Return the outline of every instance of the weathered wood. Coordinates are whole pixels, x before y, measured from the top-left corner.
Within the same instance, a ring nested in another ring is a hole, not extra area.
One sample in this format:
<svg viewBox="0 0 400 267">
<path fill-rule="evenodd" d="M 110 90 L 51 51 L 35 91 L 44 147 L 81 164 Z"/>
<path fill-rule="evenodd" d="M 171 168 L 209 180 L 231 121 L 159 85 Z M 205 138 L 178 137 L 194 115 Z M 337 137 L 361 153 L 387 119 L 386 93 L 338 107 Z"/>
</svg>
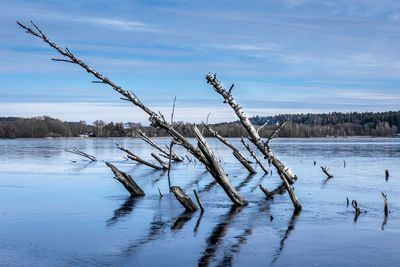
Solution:
<svg viewBox="0 0 400 267">
<path fill-rule="evenodd" d="M 276 128 L 269 137 L 266 142 L 266 143 L 268 146 L 270 142 L 281 130 L 288 122 L 290 120 L 286 120 Z M 259 128 L 257 132 L 259 132 L 260 129 Z"/>
<path fill-rule="evenodd" d="M 352 203 L 351 203 L 353 207 L 355 210 L 356 217 L 357 216 L 361 214 L 361 210 L 358 206 L 358 204 L 356 200 L 352 200 Z"/>
<path fill-rule="evenodd" d="M 269 174 L 269 172 L 264 166 L 260 160 L 258 158 L 255 153 L 250 146 L 250 145 L 245 142 L 243 137 L 241 137 L 241 141 L 242 143 L 248 151 L 252 157 L 256 160 L 257 163 L 261 168 L 264 172 L 265 174 Z"/>
<path fill-rule="evenodd" d="M 159 193 L 161 199 L 163 196 L 160 190 L 160 188 L 158 188 L 158 191 Z"/>
<path fill-rule="evenodd" d="M 227 177 L 222 167 L 214 163 L 218 161 L 212 162 L 215 157 L 205 156 L 206 150 L 212 152 L 211 148 L 203 146 L 201 150 L 200 147 L 195 147 L 192 143 L 176 130 L 167 122 L 162 114 L 155 112 L 145 105 L 141 101 L 132 91 L 124 90 L 123 88 L 112 81 L 99 72 L 92 68 L 83 61 L 75 56 L 68 48 L 64 49 L 48 38 L 36 25 L 31 22 L 36 30 L 17 22 L 18 25 L 28 33 L 41 39 L 66 59 L 81 67 L 88 73 L 92 75 L 100 82 L 104 83 L 123 96 L 122 99 L 130 102 L 145 112 L 149 117 L 150 125 L 156 128 L 165 130 L 174 140 L 177 144 L 182 146 L 197 159 L 206 166 L 206 168 L 217 181 L 224 183 L 227 179 Z M 236 206 L 237 205 L 246 205 L 247 203 L 244 199 L 238 196 L 237 193 L 233 192 L 228 194 Z M 229 191 L 232 186 L 224 188 L 225 191 Z"/>
<path fill-rule="evenodd" d="M 254 169 L 249 163 L 246 158 L 245 159 L 241 153 L 236 153 L 238 152 L 234 151 L 232 153 L 237 160 L 248 170 L 251 175 L 257 173 Z"/>
<path fill-rule="evenodd" d="M 388 216 L 389 212 L 389 207 L 387 197 L 387 195 L 382 192 L 382 194 L 381 192 L 384 202 L 384 215 L 387 216 Z"/>
<path fill-rule="evenodd" d="M 104 163 L 111 169 L 115 176 L 115 179 L 119 181 L 126 189 L 129 192 L 134 196 L 144 196 L 145 194 L 143 190 L 139 187 L 130 175 L 126 173 L 121 171 L 116 167 L 112 164 L 108 162 Z"/>
<path fill-rule="evenodd" d="M 170 151 L 168 159 L 168 170 L 167 175 L 169 188 L 171 188 L 172 184 L 171 183 L 171 179 L 170 174 L 172 163 L 172 152 L 173 144 L 174 146 L 173 140 L 171 140 L 169 148 L 169 153 Z"/>
<path fill-rule="evenodd" d="M 75 147 L 76 148 L 70 149 L 65 149 L 65 151 L 71 153 L 76 154 L 89 159 L 89 160 L 93 162 L 97 161 L 96 157 L 92 155 L 86 153 L 82 151 Z"/>
<path fill-rule="evenodd" d="M 216 76 L 209 73 L 206 78 L 208 83 L 212 85 L 213 89 L 224 98 L 224 99 L 230 106 L 234 111 L 237 116 L 248 133 L 250 139 L 253 143 L 260 151 L 269 162 L 276 168 L 281 178 L 287 187 L 293 204 L 296 210 L 301 207 L 300 203 L 291 188 L 289 183 L 293 183 L 297 178 L 293 171 L 284 165 L 271 151 L 269 145 L 264 142 L 260 137 L 257 131 L 250 121 L 249 117 L 246 114 L 241 106 L 237 102 L 233 97 L 231 93 L 226 90 L 216 78 Z"/>
<path fill-rule="evenodd" d="M 197 201 L 200 208 L 201 212 L 204 212 L 204 209 L 201 203 L 200 199 L 196 190 L 195 189 L 193 190 Z"/>
<path fill-rule="evenodd" d="M 302 206 L 294 191 L 294 189 L 289 183 L 287 179 L 285 179 L 284 174 L 279 170 L 277 170 L 278 174 L 282 179 L 284 184 L 285 184 L 286 189 L 288 192 L 291 200 L 295 209 L 295 211 L 299 211 L 302 210 Z"/>
<path fill-rule="evenodd" d="M 239 206 L 243 206 L 248 204 L 248 203 L 231 184 L 229 179 L 223 169 L 219 163 L 218 159 L 214 153 L 209 146 L 204 137 L 196 126 L 194 128 L 195 136 L 198 142 L 198 146 L 207 160 L 209 164 L 206 166 L 209 171 L 213 176 L 216 181 L 223 189 L 235 205 Z"/>
<path fill-rule="evenodd" d="M 325 166 L 324 168 L 324 166 L 320 166 L 322 170 L 327 176 L 327 178 L 333 178 L 334 176 L 329 172 L 329 168 Z"/>
<path fill-rule="evenodd" d="M 259 187 L 264 194 L 265 194 L 267 199 L 272 199 L 274 198 L 274 194 L 271 193 L 273 192 L 268 191 L 267 188 L 266 188 L 262 185 L 260 183 Z"/>
<path fill-rule="evenodd" d="M 161 158 L 156 155 L 157 154 L 151 153 L 152 157 L 157 161 L 158 161 L 164 170 L 168 170 L 169 169 L 169 165 L 165 163 L 165 162 L 161 160 Z"/>
<path fill-rule="evenodd" d="M 176 198 L 187 211 L 192 212 L 193 212 L 199 209 L 198 208 L 188 195 L 186 195 L 182 189 L 180 187 L 176 186 L 172 186 L 170 189 L 173 194 L 174 194 Z"/>
<path fill-rule="evenodd" d="M 182 135 L 169 124 L 162 115 L 152 110 L 140 101 L 140 99 L 131 91 L 125 90 L 120 86 L 116 84 L 105 76 L 89 66 L 85 62 L 78 58 L 67 48 L 64 49 L 48 38 L 36 25 L 31 22 L 36 30 L 33 29 L 17 21 L 17 24 L 28 33 L 42 40 L 58 52 L 58 53 L 82 68 L 88 73 L 94 76 L 98 81 L 110 86 L 114 90 L 120 94 L 128 101 L 142 110 L 148 115 L 151 125 L 159 129 L 163 129 L 171 136 L 182 146 L 203 163 L 206 165 L 207 161 L 204 157 L 199 149 L 195 147 Z"/>
<path fill-rule="evenodd" d="M 142 130 L 138 129 L 137 132 L 142 138 L 143 142 L 144 141 L 161 152 L 160 156 L 167 158 L 169 158 L 170 152 L 164 149 L 149 138 Z M 171 153 L 172 159 L 173 161 L 180 162 L 184 160 L 184 158 L 178 155 L 172 151 Z"/>
<path fill-rule="evenodd" d="M 117 148 L 126 153 L 127 153 L 127 157 L 132 160 L 140 163 L 147 166 L 157 170 L 163 170 L 163 167 L 161 167 L 152 163 L 149 162 L 142 159 L 131 151 L 125 148 L 118 144 L 116 144 Z"/>
<path fill-rule="evenodd" d="M 256 173 L 255 169 L 251 166 L 250 161 L 246 159 L 244 155 L 242 154 L 238 148 L 237 148 L 232 144 L 225 138 L 218 134 L 218 132 L 213 129 L 208 125 L 204 123 L 203 122 L 204 127 L 212 136 L 216 138 L 225 145 L 230 148 L 233 152 L 233 154 L 244 167 L 248 170 L 250 174 L 254 174 Z"/>
</svg>

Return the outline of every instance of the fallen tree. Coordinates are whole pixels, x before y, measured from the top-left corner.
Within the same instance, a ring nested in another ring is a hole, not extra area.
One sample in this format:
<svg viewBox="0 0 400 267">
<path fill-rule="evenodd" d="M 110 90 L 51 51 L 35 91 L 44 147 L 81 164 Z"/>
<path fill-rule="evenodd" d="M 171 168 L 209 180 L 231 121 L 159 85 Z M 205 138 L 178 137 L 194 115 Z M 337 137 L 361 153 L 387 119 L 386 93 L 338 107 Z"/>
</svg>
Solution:
<svg viewBox="0 0 400 267">
<path fill-rule="evenodd" d="M 144 196 L 145 194 L 143 190 L 139 187 L 130 175 L 120 170 L 112 164 L 106 161 L 106 165 L 111 169 L 115 176 L 115 179 L 119 181 L 126 189 L 127 191 L 131 193 L 132 196 Z"/>
<path fill-rule="evenodd" d="M 35 30 L 17 21 L 17 24 L 28 33 L 39 38 L 46 43 L 64 57 L 60 59 L 56 58 L 52 58 L 54 61 L 70 63 L 79 66 L 97 79 L 93 82 L 107 85 L 123 96 L 121 99 L 129 102 L 138 107 L 148 115 L 151 126 L 156 128 L 165 130 L 174 140 L 174 142 L 183 147 L 197 159 L 204 164 L 206 168 L 217 182 L 217 183 L 221 185 L 228 196 L 236 206 L 241 206 L 249 204 L 232 186 L 225 172 L 210 147 L 209 147 L 200 131 L 195 132 L 199 147 L 193 145 L 181 134 L 171 126 L 160 112 L 156 112 L 152 110 L 140 101 L 140 99 L 131 91 L 125 90 L 121 87 L 99 72 L 89 66 L 83 61 L 75 56 L 68 48 L 64 49 L 51 40 L 32 22 L 31 22 Z"/>
<path fill-rule="evenodd" d="M 255 174 L 256 172 L 244 155 L 242 154 L 238 148 L 237 148 L 232 144 L 225 138 L 219 134 L 218 133 L 218 132 L 211 128 L 208 124 L 204 123 L 203 124 L 205 128 L 210 134 L 232 150 L 235 157 L 249 172 L 251 174 Z"/>
<path fill-rule="evenodd" d="M 214 90 L 223 97 L 224 103 L 228 103 L 233 110 L 248 133 L 249 135 L 249 139 L 259 150 L 264 156 L 276 169 L 279 175 L 283 181 L 289 194 L 295 210 L 301 210 L 302 208 L 301 204 L 296 195 L 291 185 L 297 178 L 293 171 L 284 165 L 272 152 L 269 145 L 269 142 L 264 142 L 246 114 L 243 109 L 235 99 L 231 93 L 231 90 L 226 90 L 222 85 L 218 79 L 217 81 L 216 75 L 209 73 L 206 77 L 207 83 L 211 84 Z"/>
</svg>

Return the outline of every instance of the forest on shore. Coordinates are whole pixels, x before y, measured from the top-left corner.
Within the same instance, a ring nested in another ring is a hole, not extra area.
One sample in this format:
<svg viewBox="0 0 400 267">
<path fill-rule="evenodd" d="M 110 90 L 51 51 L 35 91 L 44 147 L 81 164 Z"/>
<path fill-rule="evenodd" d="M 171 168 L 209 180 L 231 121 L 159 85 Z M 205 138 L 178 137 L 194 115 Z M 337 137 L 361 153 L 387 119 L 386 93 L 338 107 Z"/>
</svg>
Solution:
<svg viewBox="0 0 400 267">
<path fill-rule="evenodd" d="M 267 137 L 276 129 L 278 124 L 283 122 L 289 118 L 288 122 L 278 135 L 281 137 L 343 137 L 360 136 L 383 137 L 391 137 L 400 136 L 400 111 L 390 111 L 386 112 L 356 112 L 344 113 L 338 112 L 315 114 L 284 114 L 272 116 L 256 116 L 251 118 L 252 123 L 260 127 L 264 125 L 259 133 L 263 137 Z M 46 116 L 42 117 L 27 118 L 11 117 L 0 117 L 0 138 L 32 138 L 55 137 L 76 137 L 80 136 L 99 137 L 135 137 L 139 135 L 135 132 L 139 129 L 151 137 L 160 136 L 169 136 L 164 132 L 156 129 L 150 126 L 144 126 L 139 123 L 127 122 L 115 122 L 105 123 L 104 121 L 98 120 L 88 125 L 85 121 L 73 122 L 64 121 Z M 238 121 L 214 124 L 209 125 L 221 135 L 227 137 L 236 137 L 247 136 L 246 131 Z M 173 127 L 185 136 L 190 137 L 194 136 L 193 123 L 176 122 Z"/>
</svg>

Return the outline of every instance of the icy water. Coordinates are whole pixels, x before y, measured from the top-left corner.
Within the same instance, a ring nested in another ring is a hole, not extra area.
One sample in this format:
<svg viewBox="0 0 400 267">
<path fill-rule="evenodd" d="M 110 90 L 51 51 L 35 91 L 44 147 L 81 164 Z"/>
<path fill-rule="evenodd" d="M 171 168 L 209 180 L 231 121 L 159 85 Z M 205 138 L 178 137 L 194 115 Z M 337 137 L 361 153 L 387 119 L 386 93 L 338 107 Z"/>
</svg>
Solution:
<svg viewBox="0 0 400 267">
<path fill-rule="evenodd" d="M 144 158 L 150 159 L 151 147 L 139 139 L 119 139 L 34 139 L 0 140 L 0 266 L 266 266 L 398 266 L 398 249 L 400 242 L 400 139 L 277 139 L 273 141 L 273 151 L 299 175 L 295 188 L 304 210 L 299 214 L 294 214 L 288 194 L 278 196 L 272 201 L 266 201 L 263 194 L 257 187 L 260 183 L 272 190 L 281 183 L 274 170 L 272 175 L 263 176 L 261 172 L 253 176 L 248 176 L 231 154 L 229 150 L 216 140 L 208 140 L 223 159 L 224 165 L 232 182 L 250 203 L 247 207 L 234 209 L 223 191 L 201 165 L 187 162 L 172 165 L 173 185 L 179 185 L 193 198 L 193 188 L 199 191 L 206 213 L 186 214 L 173 195 L 169 195 L 166 173 L 155 171 L 123 159 L 124 154 L 115 147 L 116 141 Z M 144 197 L 132 198 L 115 179 L 103 161 L 109 161 L 133 176 L 146 193 Z M 100 162 L 89 163 L 78 156 L 64 152 L 64 148 L 77 147 L 98 157 Z M 346 207 L 346 197 L 357 200 L 363 212 L 355 222 L 353 207 Z M 391 212 L 385 225 L 381 192 L 388 194 Z M 329 167 L 335 178 L 327 180 L 320 169 L 320 165 Z M 169 139 L 161 138 L 154 141 L 166 145 Z M 387 168 L 391 177 L 386 182 L 384 172 Z M 159 198 L 158 187 L 165 196 Z M 231 140 L 239 146 L 238 139 Z"/>
</svg>

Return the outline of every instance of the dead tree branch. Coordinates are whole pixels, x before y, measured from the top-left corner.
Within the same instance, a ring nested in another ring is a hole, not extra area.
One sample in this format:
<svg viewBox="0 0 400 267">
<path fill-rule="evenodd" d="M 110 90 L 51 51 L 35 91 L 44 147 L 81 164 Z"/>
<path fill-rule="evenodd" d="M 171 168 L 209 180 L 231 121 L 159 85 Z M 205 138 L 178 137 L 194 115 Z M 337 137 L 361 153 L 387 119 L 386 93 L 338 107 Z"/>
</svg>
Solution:
<svg viewBox="0 0 400 267">
<path fill-rule="evenodd" d="M 245 142 L 243 137 L 241 137 L 241 141 L 242 143 L 248 151 L 252 157 L 256 160 L 257 163 L 261 168 L 264 172 L 265 174 L 269 174 L 269 172 L 264 166 L 260 160 L 258 158 L 255 153 L 250 146 L 250 145 Z"/>
<path fill-rule="evenodd" d="M 384 202 L 384 212 L 385 216 L 388 216 L 389 212 L 389 207 L 387 197 L 387 195 L 382 192 L 382 194 L 381 192 Z"/>
<path fill-rule="evenodd" d="M 106 162 L 106 165 L 111 169 L 115 176 L 114 178 L 120 182 L 126 189 L 129 192 L 134 196 L 144 196 L 145 194 L 143 190 L 139 187 L 130 175 L 126 173 L 121 171 L 109 162 Z"/>
<path fill-rule="evenodd" d="M 335 177 L 331 174 L 330 175 L 329 168 L 325 166 L 326 167 L 320 166 L 322 170 L 327 176 L 328 179 L 331 178 Z"/>
<path fill-rule="evenodd" d="M 197 148 L 191 144 L 188 140 L 170 125 L 161 114 L 155 112 L 141 102 L 137 96 L 131 91 L 125 90 L 109 79 L 89 66 L 84 62 L 78 58 L 67 48 L 64 49 L 59 46 L 48 38 L 37 26 L 32 23 L 36 30 L 35 30 L 18 22 L 16 23 L 28 33 L 42 40 L 55 50 L 67 60 L 71 61 L 82 68 L 87 72 L 95 77 L 98 81 L 110 86 L 115 91 L 122 95 L 125 99 L 141 109 L 148 115 L 151 126 L 165 130 L 174 140 L 178 144 L 182 146 L 196 158 L 205 165 L 208 170 L 219 184 L 226 184 L 224 189 L 235 205 L 246 205 L 247 201 L 240 196 L 236 191 L 230 190 L 233 188 L 213 152 L 210 147 L 206 144 L 203 136 L 199 132 L 198 135 L 199 147 Z"/>
<path fill-rule="evenodd" d="M 127 157 L 132 160 L 140 163 L 147 166 L 157 170 L 163 170 L 163 167 L 161 167 L 149 162 L 142 159 L 138 156 L 129 150 L 123 147 L 118 144 L 116 144 L 117 148 L 126 153 L 127 153 Z"/>
<path fill-rule="evenodd" d="M 199 197 L 197 192 L 195 189 L 193 190 L 197 201 L 199 206 L 202 213 L 204 212 L 204 209 Z"/>
<path fill-rule="evenodd" d="M 169 151 L 168 151 L 164 149 L 149 138 L 142 130 L 138 129 L 137 132 L 141 137 L 143 141 L 144 141 L 162 153 L 159 155 L 166 158 L 169 158 Z M 172 160 L 178 162 L 180 162 L 184 160 L 184 158 L 180 156 L 179 156 L 173 152 L 172 153 Z"/>
<path fill-rule="evenodd" d="M 182 189 L 180 187 L 176 186 L 172 186 L 170 189 L 173 194 L 174 194 L 176 198 L 187 211 L 192 212 L 193 212 L 199 209 L 198 208 L 188 195 L 186 195 Z"/>
<path fill-rule="evenodd" d="M 248 170 L 250 174 L 255 174 L 256 172 L 250 163 L 240 151 L 239 149 L 238 149 L 233 145 L 226 139 L 220 135 L 219 136 L 218 132 L 213 129 L 208 125 L 204 123 L 203 124 L 205 128 L 209 133 L 220 141 L 225 145 L 231 149 L 232 149 L 233 153 L 233 154 L 244 167 Z"/>
<path fill-rule="evenodd" d="M 267 199 L 272 199 L 274 198 L 274 194 L 271 192 L 266 189 L 268 188 L 266 188 L 262 185 L 260 183 L 259 187 L 264 194 L 265 194 Z"/>
<path fill-rule="evenodd" d="M 199 148 L 207 159 L 210 164 L 206 167 L 213 176 L 216 181 L 224 190 L 229 197 L 235 204 L 239 206 L 243 206 L 248 204 L 247 202 L 232 185 L 229 180 L 224 170 L 219 163 L 217 157 L 211 149 L 206 141 L 204 137 L 196 126 L 194 128 L 196 138 L 198 142 L 198 146 Z"/>
<path fill-rule="evenodd" d="M 72 148 L 74 149 L 65 149 L 65 151 L 71 153 L 76 154 L 89 159 L 92 163 L 93 162 L 97 161 L 96 157 L 92 155 L 86 153 L 82 151 L 77 148 Z"/>
<path fill-rule="evenodd" d="M 234 98 L 231 93 L 226 90 L 216 78 L 216 76 L 209 73 L 206 78 L 208 83 L 212 85 L 213 89 L 224 98 L 224 99 L 230 106 L 234 111 L 237 116 L 247 131 L 253 144 L 257 147 L 264 156 L 277 170 L 281 178 L 285 184 L 288 191 L 291 197 L 291 199 L 296 210 L 301 210 L 301 205 L 299 201 L 293 203 L 293 200 L 297 198 L 289 183 L 293 183 L 297 178 L 295 174 L 278 159 L 276 157 L 271 151 L 269 146 L 262 140 L 257 131 L 246 114 L 243 109 Z"/>
<path fill-rule="evenodd" d="M 288 122 L 290 120 L 285 120 L 283 123 L 278 126 L 278 128 L 276 128 L 267 140 L 266 143 L 267 146 L 269 146 L 270 141 L 275 137 Z"/>
<path fill-rule="evenodd" d="M 170 166 L 167 165 L 169 164 L 167 164 L 159 157 L 155 154 L 153 153 L 151 153 L 151 156 L 158 162 L 159 162 L 163 169 L 164 170 L 168 170 Z"/>
</svg>

